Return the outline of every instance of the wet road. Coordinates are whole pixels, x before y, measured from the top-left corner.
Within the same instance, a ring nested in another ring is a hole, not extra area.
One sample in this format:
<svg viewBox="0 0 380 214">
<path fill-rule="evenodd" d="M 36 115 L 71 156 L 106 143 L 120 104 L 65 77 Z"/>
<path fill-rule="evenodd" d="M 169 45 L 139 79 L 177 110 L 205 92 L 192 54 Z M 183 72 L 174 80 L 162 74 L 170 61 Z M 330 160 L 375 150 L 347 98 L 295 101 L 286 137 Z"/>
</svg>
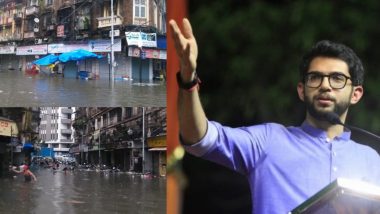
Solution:
<svg viewBox="0 0 380 214">
<path fill-rule="evenodd" d="M 90 171 L 61 172 L 53 173 L 51 169 L 42 169 L 38 170 L 32 170 L 37 177 L 38 182 L 25 183 L 21 174 L 15 179 L 0 178 L 0 213 L 33 213 L 82 214 L 89 213 L 93 214 L 116 213 L 127 213 L 162 214 L 166 213 L 166 178 L 143 178 L 139 175 L 132 175 L 125 173 L 109 173 Z"/>
<path fill-rule="evenodd" d="M 50 76 L 42 74 L 34 76 L 28 76 L 17 70 L 7 70 L 5 71 L 0 71 L 0 99 L 2 107 L 39 106 L 100 106 L 104 107 L 111 106 L 141 106 L 166 107 L 166 83 L 163 81 L 147 82 L 140 84 L 139 82 L 118 80 L 111 83 L 108 79 L 92 80 L 74 79 Z"/>
</svg>

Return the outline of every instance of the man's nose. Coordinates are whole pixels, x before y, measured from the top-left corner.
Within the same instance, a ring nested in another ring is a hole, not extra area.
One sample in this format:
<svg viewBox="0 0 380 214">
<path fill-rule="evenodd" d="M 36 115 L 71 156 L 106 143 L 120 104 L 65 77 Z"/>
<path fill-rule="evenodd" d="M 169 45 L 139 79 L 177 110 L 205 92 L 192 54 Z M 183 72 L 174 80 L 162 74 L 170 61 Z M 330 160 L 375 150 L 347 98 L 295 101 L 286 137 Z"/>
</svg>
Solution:
<svg viewBox="0 0 380 214">
<path fill-rule="evenodd" d="M 329 80 L 329 77 L 327 76 L 323 76 L 321 81 L 322 81 L 320 88 L 326 89 L 330 89 L 331 87 Z"/>
</svg>

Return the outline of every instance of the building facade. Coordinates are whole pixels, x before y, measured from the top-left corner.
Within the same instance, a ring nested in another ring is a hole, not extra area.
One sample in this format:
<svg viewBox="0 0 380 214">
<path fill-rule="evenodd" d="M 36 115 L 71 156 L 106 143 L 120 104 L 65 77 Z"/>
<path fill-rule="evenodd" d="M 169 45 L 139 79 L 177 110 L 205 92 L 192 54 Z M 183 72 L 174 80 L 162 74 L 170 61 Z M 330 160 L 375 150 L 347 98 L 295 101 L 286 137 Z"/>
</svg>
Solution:
<svg viewBox="0 0 380 214">
<path fill-rule="evenodd" d="M 158 176 L 166 176 L 166 108 L 148 107 L 118 107 L 116 108 L 78 108 L 78 114 L 74 124 L 76 132 L 75 139 L 75 144 L 70 148 L 70 153 L 75 154 L 78 162 L 84 164 L 100 165 L 110 167 L 116 167 L 124 171 L 128 171 L 142 173 L 151 173 Z M 148 143 L 155 140 L 161 140 L 159 144 Z"/>
<path fill-rule="evenodd" d="M 158 77 L 162 72 L 166 72 L 166 2 L 161 0 L 113 0 L 113 22 L 111 22 L 111 0 L 0 0 L 0 7 L 0 65 L 0 70 L 9 69 L 19 69 L 24 72 L 29 69 L 33 61 L 48 54 L 58 54 L 77 49 L 83 49 L 103 55 L 102 59 L 94 59 L 65 63 L 65 78 L 74 78 L 78 71 L 87 71 L 95 78 L 109 78 L 110 62 L 114 61 L 115 78 L 127 78 L 147 80 L 152 80 Z M 145 41 L 145 35 L 149 33 L 149 44 L 144 42 L 140 45 L 127 43 L 127 36 L 134 33 L 143 33 L 138 39 Z M 111 46 L 111 24 L 114 29 L 114 42 Z M 48 67 L 41 67 L 41 71 L 47 71 Z M 112 56 L 114 52 L 113 61 Z"/>
<path fill-rule="evenodd" d="M 41 119 L 39 133 L 39 137 L 45 146 L 49 148 L 53 148 L 54 156 L 61 156 L 65 154 L 69 154 L 69 149 L 72 144 L 74 144 L 74 130 L 71 123 L 75 120 L 75 107 L 40 107 L 40 117 Z"/>
</svg>

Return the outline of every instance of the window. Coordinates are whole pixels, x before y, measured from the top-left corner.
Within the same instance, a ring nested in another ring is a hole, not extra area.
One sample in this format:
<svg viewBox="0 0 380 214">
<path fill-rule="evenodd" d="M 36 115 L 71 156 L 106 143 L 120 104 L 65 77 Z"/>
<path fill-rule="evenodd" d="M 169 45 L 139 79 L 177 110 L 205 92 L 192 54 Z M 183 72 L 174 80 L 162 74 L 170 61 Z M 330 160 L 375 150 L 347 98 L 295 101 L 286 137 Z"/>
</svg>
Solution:
<svg viewBox="0 0 380 214">
<path fill-rule="evenodd" d="M 132 117 L 132 108 L 128 107 L 126 109 L 126 113 L 125 117 L 128 118 Z"/>
<path fill-rule="evenodd" d="M 145 18 L 146 16 L 146 12 L 145 14 L 146 8 L 146 0 L 135 0 L 135 17 L 141 18 Z"/>
<path fill-rule="evenodd" d="M 34 21 L 32 19 L 28 19 L 27 22 L 27 31 L 33 31 L 34 25 Z"/>
<path fill-rule="evenodd" d="M 53 0 L 46 0 L 46 5 L 52 5 L 53 4 Z"/>
</svg>

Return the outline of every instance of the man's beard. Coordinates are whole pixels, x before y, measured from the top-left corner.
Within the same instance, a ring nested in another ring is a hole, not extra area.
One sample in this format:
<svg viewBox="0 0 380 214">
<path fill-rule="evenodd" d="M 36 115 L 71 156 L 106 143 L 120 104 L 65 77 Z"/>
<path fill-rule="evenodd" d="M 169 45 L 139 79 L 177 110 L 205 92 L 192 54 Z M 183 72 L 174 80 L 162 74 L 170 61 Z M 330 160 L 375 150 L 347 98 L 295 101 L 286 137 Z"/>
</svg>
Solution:
<svg viewBox="0 0 380 214">
<path fill-rule="evenodd" d="M 316 108 L 313 104 L 313 100 L 311 97 L 305 96 L 305 99 L 306 109 L 309 114 L 316 119 L 322 121 L 326 121 L 326 116 L 331 113 L 333 112 L 337 114 L 338 116 L 342 116 L 342 114 L 346 112 L 350 105 L 350 104 L 349 100 L 345 100 L 340 102 L 337 102 L 336 99 L 333 99 L 333 105 L 334 105 L 332 110 L 320 110 Z"/>
</svg>

